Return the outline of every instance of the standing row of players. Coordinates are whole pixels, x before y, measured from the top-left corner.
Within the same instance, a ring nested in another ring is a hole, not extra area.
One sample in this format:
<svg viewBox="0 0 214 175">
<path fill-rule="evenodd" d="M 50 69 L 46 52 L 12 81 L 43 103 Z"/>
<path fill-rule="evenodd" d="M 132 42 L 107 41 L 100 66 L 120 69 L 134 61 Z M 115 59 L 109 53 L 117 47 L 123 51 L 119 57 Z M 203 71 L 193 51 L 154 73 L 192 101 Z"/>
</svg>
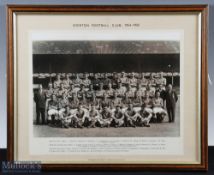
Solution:
<svg viewBox="0 0 214 175">
<path fill-rule="evenodd" d="M 140 85 L 145 86 L 148 84 L 151 86 L 161 85 L 164 86 L 166 85 L 166 80 L 163 76 L 162 72 L 159 73 L 159 77 L 154 78 L 154 77 L 153 73 L 151 73 L 149 78 L 145 78 L 145 73 L 138 74 L 138 76 L 135 75 L 135 73 L 127 74 L 124 72 L 120 73 L 122 74 L 115 73 L 111 76 L 110 77 L 108 73 L 103 74 L 102 78 L 97 75 L 99 74 L 94 74 L 94 76 L 90 76 L 86 73 L 82 75 L 82 78 L 79 78 L 79 73 L 78 75 L 77 73 L 75 77 L 71 77 L 68 73 L 63 80 L 60 74 L 57 75 L 56 81 L 54 81 L 54 88 L 59 88 L 61 84 L 64 84 L 64 88 L 65 88 L 69 89 L 72 84 L 75 87 L 79 87 L 82 85 L 86 87 L 87 89 L 91 85 L 93 85 L 93 87 L 96 91 L 99 88 L 100 84 L 103 84 L 104 89 L 107 89 L 109 84 L 111 84 L 113 88 L 117 88 L 119 83 L 121 83 L 123 87 L 124 86 L 128 84 L 132 87 L 137 87 L 138 84 L 142 84 Z"/>
<path fill-rule="evenodd" d="M 63 127 L 81 127 L 85 126 L 90 127 L 102 126 L 100 127 L 108 126 L 106 127 L 113 126 L 117 127 L 120 126 L 148 126 L 151 119 L 162 121 L 164 117 L 168 113 L 164 110 L 165 90 L 165 78 L 162 77 L 160 72 L 160 79 L 155 79 L 151 77 L 149 79 L 145 79 L 143 75 L 141 79 L 136 79 L 134 76 L 130 78 L 124 77 L 115 77 L 112 79 L 105 78 L 104 80 L 97 79 L 89 80 L 87 76 L 83 79 L 79 79 L 77 75 L 76 80 L 71 80 L 68 75 L 63 81 L 60 76 L 57 76 L 57 80 L 53 84 L 49 84 L 49 88 L 47 90 L 43 90 L 41 85 L 34 99 L 37 105 L 37 123 L 39 123 L 40 114 L 41 114 L 43 123 L 47 122 L 53 125 L 59 125 Z M 45 110 L 39 110 L 38 98 L 42 94 L 45 101 Z M 47 111 L 48 117 L 46 118 L 42 111 Z M 151 82 L 160 82 L 156 84 L 152 84 Z M 168 90 L 172 89 L 170 84 Z M 169 121 L 173 121 L 173 119 L 169 119 Z"/>
<path fill-rule="evenodd" d="M 47 92 L 49 97 L 53 93 L 59 97 L 57 98 L 62 98 L 62 94 L 67 94 L 65 95 L 72 98 L 72 94 L 76 93 L 80 99 L 84 98 L 83 95 L 87 98 L 91 98 L 93 93 L 95 93 L 95 96 L 99 98 L 103 97 L 104 93 L 109 98 L 114 96 L 114 92 L 118 94 L 119 97 L 123 97 L 126 95 L 131 98 L 138 96 L 145 96 L 145 91 L 149 91 L 150 96 L 154 96 L 155 88 L 165 89 L 166 80 L 160 72 L 160 77 L 155 79 L 152 75 L 147 80 L 144 76 L 144 73 L 141 74 L 141 77 L 136 78 L 133 72 L 129 77 L 125 76 L 125 72 L 121 72 L 121 77 L 118 77 L 118 74 L 113 74 L 113 77 L 109 78 L 107 73 L 104 74 L 104 78 L 100 79 L 96 78 L 97 73 L 93 79 L 88 79 L 88 74 L 84 74 L 83 79 L 79 79 L 78 73 L 75 79 L 70 79 L 69 75 L 67 74 L 65 79 L 61 79 L 60 75 L 57 75 L 56 81 L 54 81 L 53 86 L 50 82 Z"/>
</svg>

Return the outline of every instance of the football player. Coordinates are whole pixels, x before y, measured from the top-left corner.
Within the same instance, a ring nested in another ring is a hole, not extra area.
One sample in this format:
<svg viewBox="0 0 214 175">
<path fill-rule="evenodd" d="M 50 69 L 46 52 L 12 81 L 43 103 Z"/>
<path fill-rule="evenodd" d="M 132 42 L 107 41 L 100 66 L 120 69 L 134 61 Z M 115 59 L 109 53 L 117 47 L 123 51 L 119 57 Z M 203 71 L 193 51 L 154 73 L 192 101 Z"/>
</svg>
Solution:
<svg viewBox="0 0 214 175">
<path fill-rule="evenodd" d="M 76 79 L 73 80 L 74 88 L 74 89 L 76 92 L 80 90 L 80 87 L 82 83 L 82 79 L 79 78 L 79 74 L 76 74 Z"/>
<path fill-rule="evenodd" d="M 57 98 L 62 98 L 63 94 L 69 95 L 68 94 L 68 93 L 67 89 L 64 88 L 64 84 L 62 83 L 61 82 L 60 87 L 57 94 Z"/>
<path fill-rule="evenodd" d="M 52 94 L 53 96 L 54 91 L 52 83 L 49 83 L 48 86 L 48 88 L 46 92 L 46 96 L 47 100 L 51 99 Z"/>
<path fill-rule="evenodd" d="M 71 109 L 77 109 L 79 105 L 79 98 L 78 100 L 77 95 L 78 94 L 74 93 L 73 92 L 72 97 L 70 101 L 70 105 Z"/>
<path fill-rule="evenodd" d="M 85 121 L 86 118 L 88 118 L 86 111 L 83 107 L 82 104 L 79 104 L 78 108 L 76 112 L 76 116 L 77 117 L 73 118 L 72 117 L 73 123 L 74 128 L 75 126 L 81 128 L 83 128 Z"/>
<path fill-rule="evenodd" d="M 72 80 L 70 79 L 69 74 L 66 74 L 66 77 L 63 81 L 64 87 L 65 89 L 69 89 L 71 84 L 72 84 Z"/>
<path fill-rule="evenodd" d="M 124 115 L 120 108 L 120 105 L 118 105 L 117 104 L 116 109 L 113 113 L 113 118 L 112 123 L 114 126 L 114 127 L 118 128 L 116 127 L 120 127 L 124 125 Z"/>
<path fill-rule="evenodd" d="M 56 80 L 54 82 L 54 87 L 55 89 L 60 87 L 61 82 L 62 83 L 60 74 L 58 74 Z"/>
<path fill-rule="evenodd" d="M 66 106 L 70 105 L 69 104 L 68 98 L 67 97 L 65 93 L 64 95 L 63 93 L 62 98 L 59 99 L 59 117 L 62 118 L 63 118 L 63 114 L 66 109 Z"/>
<path fill-rule="evenodd" d="M 114 93 L 114 89 L 112 89 L 112 84 L 110 82 L 108 85 L 108 90 L 106 90 L 106 94 L 108 98 L 112 98 Z"/>
<path fill-rule="evenodd" d="M 135 98 L 133 100 L 133 106 L 136 107 L 141 107 L 143 103 L 142 96 L 142 94 L 138 91 L 136 91 L 135 94 Z"/>
<path fill-rule="evenodd" d="M 138 80 L 138 84 L 139 84 L 144 87 L 148 84 L 148 80 L 145 78 L 145 74 L 143 73 L 141 73 L 141 78 L 140 76 Z"/>
<path fill-rule="evenodd" d="M 107 96 L 104 92 L 103 97 L 101 103 L 100 103 L 102 107 L 105 106 L 107 106 L 109 108 L 111 104 L 111 100 L 108 98 L 107 97 Z"/>
<path fill-rule="evenodd" d="M 82 96 L 86 94 L 85 87 L 83 84 L 80 86 L 80 89 L 77 93 L 78 99 L 82 99 L 84 97 Z"/>
<path fill-rule="evenodd" d="M 103 78 L 102 81 L 104 88 L 108 88 L 108 86 L 111 82 L 112 81 L 108 78 L 107 73 L 105 73 Z"/>
<path fill-rule="evenodd" d="M 111 105 L 110 106 L 112 110 L 117 106 L 122 106 L 122 103 L 121 98 L 118 98 L 118 95 L 116 91 L 113 93 L 113 98 L 111 100 Z"/>
<path fill-rule="evenodd" d="M 142 97 L 146 94 L 143 93 L 145 93 L 144 88 L 143 89 L 141 84 L 137 84 L 137 89 L 135 93 L 137 95 L 135 96 Z"/>
<path fill-rule="evenodd" d="M 101 127 L 110 127 L 111 123 L 113 119 L 112 117 L 112 113 L 107 106 L 103 106 L 101 113 L 101 119 L 98 121 Z"/>
<path fill-rule="evenodd" d="M 144 95 L 146 98 L 146 94 L 153 98 L 155 94 L 155 92 L 151 89 L 150 84 L 147 84 L 146 89 Z"/>
<path fill-rule="evenodd" d="M 122 83 L 119 83 L 118 85 L 118 89 L 115 89 L 115 93 L 116 91 L 119 98 L 123 98 L 125 95 L 125 93 L 127 90 L 125 86 L 122 86 Z"/>
<path fill-rule="evenodd" d="M 82 84 L 85 86 L 83 87 L 89 88 L 90 83 L 91 85 L 91 81 L 92 80 L 88 79 L 88 74 L 86 72 L 83 77 Z"/>
<path fill-rule="evenodd" d="M 156 78 L 155 80 L 154 75 L 155 74 L 151 73 L 149 79 L 148 80 L 148 84 L 151 86 L 155 86 L 156 84 Z"/>
<path fill-rule="evenodd" d="M 93 86 L 94 91 L 95 90 L 98 90 L 100 87 L 101 82 L 100 79 L 99 79 L 97 74 L 94 74 L 94 78 L 92 82 Z M 103 85 L 102 84 L 102 86 L 103 86 Z"/>
<path fill-rule="evenodd" d="M 59 117 L 59 113 L 58 108 L 59 110 L 59 104 L 55 95 L 53 94 L 51 99 L 48 103 L 48 108 L 47 106 L 48 114 L 48 118 L 47 123 L 50 125 L 57 125 Z"/>
<path fill-rule="evenodd" d="M 96 98 L 100 98 L 99 99 L 103 98 L 104 93 L 105 95 L 105 90 L 103 88 L 103 83 L 100 83 L 99 91 L 98 89 L 96 92 Z"/>
<path fill-rule="evenodd" d="M 61 127 L 64 128 L 69 128 L 70 122 L 71 124 L 71 119 L 73 116 L 70 110 L 70 109 L 69 105 L 65 107 L 65 111 L 61 114 L 60 122 L 61 120 Z"/>
<path fill-rule="evenodd" d="M 160 92 L 158 91 L 156 91 L 155 98 L 153 100 L 153 108 L 154 118 L 155 118 L 157 122 L 162 122 L 164 118 L 167 114 L 167 113 L 164 109 L 164 105 L 163 100 L 160 96 Z"/>
<path fill-rule="evenodd" d="M 130 102 L 128 105 L 128 107 L 124 114 L 125 118 L 124 117 L 125 121 L 125 126 L 128 127 L 126 126 L 136 127 L 136 123 L 139 117 L 139 116 L 135 110 L 134 111 L 133 106 Z"/>
<path fill-rule="evenodd" d="M 146 106 L 142 105 L 141 110 L 139 112 L 140 117 L 139 124 L 142 126 L 150 127 L 149 122 L 151 121 L 152 115 L 151 113 L 146 110 L 145 111 L 145 107 Z"/>
<path fill-rule="evenodd" d="M 121 74 L 120 81 L 124 87 L 128 82 L 128 78 L 126 77 L 125 72 L 122 72 Z"/>
<path fill-rule="evenodd" d="M 136 90 L 132 89 L 130 84 L 128 84 L 127 87 L 126 95 L 131 99 L 133 99 L 135 96 L 135 91 Z"/>
<path fill-rule="evenodd" d="M 127 105 L 130 103 L 132 103 L 132 98 L 131 100 L 126 92 L 124 98 L 123 97 L 121 101 L 122 103 L 122 108 L 125 109 L 126 109 Z"/>
<path fill-rule="evenodd" d="M 100 100 L 97 99 L 95 95 L 96 94 L 92 94 L 92 98 L 91 98 L 87 100 L 88 102 L 89 109 L 91 109 L 92 105 L 94 105 L 97 110 L 100 110 Z"/>
<path fill-rule="evenodd" d="M 100 120 L 100 114 L 98 110 L 96 109 L 96 105 L 92 104 L 91 108 L 89 112 L 90 123 L 89 127 L 91 128 L 95 128 L 96 127 L 96 123 Z"/>
<path fill-rule="evenodd" d="M 157 85 L 161 85 L 163 87 L 167 86 L 166 85 L 166 78 L 164 78 L 163 73 L 164 72 L 160 72 L 159 74 L 159 78 L 157 80 L 156 78 L 156 83 Z"/>
<path fill-rule="evenodd" d="M 95 91 L 94 92 L 93 86 L 91 83 L 89 86 L 89 90 L 85 92 L 86 96 L 87 101 L 88 100 L 92 99 L 92 96 L 95 95 Z M 95 96 L 95 97 L 96 97 L 97 96 Z"/>
<path fill-rule="evenodd" d="M 118 84 L 120 83 L 120 79 L 119 78 L 118 73 L 114 72 L 113 75 L 111 85 L 112 83 L 112 88 L 116 89 L 117 87 L 118 89 Z"/>
<path fill-rule="evenodd" d="M 153 109 L 152 111 L 153 103 L 153 102 L 151 98 L 150 97 L 148 92 L 145 93 L 145 98 L 143 100 L 143 106 L 142 104 L 143 108 L 144 114 L 149 116 L 149 119 L 153 114 Z"/>
<path fill-rule="evenodd" d="M 129 85 L 130 83 L 131 89 L 132 87 L 135 91 L 136 89 L 137 83 L 137 79 L 135 78 L 135 74 L 133 73 L 131 73 L 130 79 L 128 81 Z"/>
</svg>

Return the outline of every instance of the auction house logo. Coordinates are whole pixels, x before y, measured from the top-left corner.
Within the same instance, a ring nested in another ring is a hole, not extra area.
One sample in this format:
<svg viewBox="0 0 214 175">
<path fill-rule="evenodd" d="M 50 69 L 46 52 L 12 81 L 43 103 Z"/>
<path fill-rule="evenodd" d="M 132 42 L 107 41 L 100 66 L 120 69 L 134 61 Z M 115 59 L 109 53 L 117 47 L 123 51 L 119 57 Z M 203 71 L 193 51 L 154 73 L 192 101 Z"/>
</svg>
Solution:
<svg viewBox="0 0 214 175">
<path fill-rule="evenodd" d="M 3 161 L 2 164 L 2 172 L 5 173 L 31 173 L 29 174 L 34 173 L 40 173 L 41 171 L 41 162 L 39 161 Z"/>
</svg>

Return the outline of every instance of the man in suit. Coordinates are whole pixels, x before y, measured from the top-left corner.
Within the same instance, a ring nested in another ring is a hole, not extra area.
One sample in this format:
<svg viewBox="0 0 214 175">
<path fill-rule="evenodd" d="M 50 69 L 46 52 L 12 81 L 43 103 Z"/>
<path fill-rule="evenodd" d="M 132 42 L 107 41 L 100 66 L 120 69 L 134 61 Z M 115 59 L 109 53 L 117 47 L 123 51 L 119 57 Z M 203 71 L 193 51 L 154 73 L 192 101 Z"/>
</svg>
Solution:
<svg viewBox="0 0 214 175">
<path fill-rule="evenodd" d="M 34 100 L 36 104 L 36 124 L 39 124 L 40 122 L 40 114 L 42 119 L 42 124 L 45 124 L 45 116 L 46 100 L 46 94 L 43 89 L 42 85 L 39 85 L 39 89 L 37 93 L 35 93 Z"/>
<path fill-rule="evenodd" d="M 176 92 L 174 91 L 171 84 L 170 83 L 167 87 L 167 90 L 165 95 L 166 105 L 167 111 L 169 118 L 169 122 L 174 122 L 175 117 L 175 113 L 176 103 L 178 99 Z"/>
</svg>

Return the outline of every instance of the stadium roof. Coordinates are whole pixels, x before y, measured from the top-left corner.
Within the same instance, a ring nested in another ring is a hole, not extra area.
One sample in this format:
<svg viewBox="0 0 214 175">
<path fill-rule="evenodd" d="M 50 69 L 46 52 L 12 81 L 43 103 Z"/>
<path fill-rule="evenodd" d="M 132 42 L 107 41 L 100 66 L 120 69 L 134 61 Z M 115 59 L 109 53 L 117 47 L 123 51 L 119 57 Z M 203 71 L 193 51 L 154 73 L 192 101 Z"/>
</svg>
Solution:
<svg viewBox="0 0 214 175">
<path fill-rule="evenodd" d="M 34 41 L 33 44 L 33 54 L 179 54 L 180 52 L 180 45 L 179 41 Z"/>
</svg>

